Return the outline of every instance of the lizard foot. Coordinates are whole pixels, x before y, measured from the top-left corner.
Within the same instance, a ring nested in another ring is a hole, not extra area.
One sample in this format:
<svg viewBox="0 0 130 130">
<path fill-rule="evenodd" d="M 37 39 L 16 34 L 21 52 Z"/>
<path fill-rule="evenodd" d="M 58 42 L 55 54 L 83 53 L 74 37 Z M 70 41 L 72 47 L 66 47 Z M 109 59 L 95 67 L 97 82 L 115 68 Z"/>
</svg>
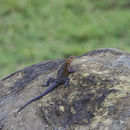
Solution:
<svg viewBox="0 0 130 130">
<path fill-rule="evenodd" d="M 73 73 L 77 71 L 76 70 L 70 70 L 69 73 Z"/>
<path fill-rule="evenodd" d="M 53 82 L 55 79 L 53 78 L 49 78 L 46 83 L 45 82 L 42 86 L 46 87 L 50 85 L 49 84 Z"/>
<path fill-rule="evenodd" d="M 69 86 L 69 81 L 71 80 L 67 77 L 65 81 L 65 82 L 64 86 L 67 87 Z"/>
</svg>

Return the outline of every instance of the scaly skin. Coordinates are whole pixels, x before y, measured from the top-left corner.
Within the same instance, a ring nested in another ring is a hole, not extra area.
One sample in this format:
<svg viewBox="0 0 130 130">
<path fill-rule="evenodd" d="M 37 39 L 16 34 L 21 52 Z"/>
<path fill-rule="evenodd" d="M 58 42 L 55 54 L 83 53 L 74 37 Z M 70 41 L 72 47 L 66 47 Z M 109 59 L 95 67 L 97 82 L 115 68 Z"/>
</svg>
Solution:
<svg viewBox="0 0 130 130">
<path fill-rule="evenodd" d="M 71 56 L 67 59 L 66 60 L 64 64 L 63 64 L 59 70 L 56 78 L 55 79 L 53 78 L 49 78 L 47 82 L 44 84 L 43 85 L 43 86 L 47 86 L 51 83 L 53 84 L 44 92 L 40 95 L 29 101 L 22 107 L 17 111 L 19 112 L 29 104 L 36 100 L 39 100 L 37 99 L 41 98 L 50 92 L 59 85 L 62 84 L 64 84 L 66 88 L 69 84 L 69 80 L 68 76 L 69 74 L 74 72 L 74 70 L 71 70 L 70 67 L 71 62 L 75 59 L 74 56 Z"/>
</svg>

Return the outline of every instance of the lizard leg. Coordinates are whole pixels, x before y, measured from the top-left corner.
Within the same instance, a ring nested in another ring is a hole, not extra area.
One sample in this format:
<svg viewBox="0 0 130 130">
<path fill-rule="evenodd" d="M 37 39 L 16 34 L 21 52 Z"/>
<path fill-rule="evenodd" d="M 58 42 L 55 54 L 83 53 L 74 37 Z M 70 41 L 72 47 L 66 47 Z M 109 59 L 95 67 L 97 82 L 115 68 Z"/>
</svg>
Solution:
<svg viewBox="0 0 130 130">
<path fill-rule="evenodd" d="M 70 66 L 68 66 L 68 70 L 70 74 L 71 73 L 75 72 L 75 70 L 71 70 Z"/>
<path fill-rule="evenodd" d="M 48 85 L 53 82 L 55 79 L 51 77 L 51 78 L 48 79 L 47 82 L 42 85 L 43 86 L 48 87 L 46 86 L 50 86 Z"/>
<path fill-rule="evenodd" d="M 64 86 L 67 87 L 69 86 L 69 81 L 71 80 L 67 77 L 65 80 L 65 82 Z"/>
</svg>

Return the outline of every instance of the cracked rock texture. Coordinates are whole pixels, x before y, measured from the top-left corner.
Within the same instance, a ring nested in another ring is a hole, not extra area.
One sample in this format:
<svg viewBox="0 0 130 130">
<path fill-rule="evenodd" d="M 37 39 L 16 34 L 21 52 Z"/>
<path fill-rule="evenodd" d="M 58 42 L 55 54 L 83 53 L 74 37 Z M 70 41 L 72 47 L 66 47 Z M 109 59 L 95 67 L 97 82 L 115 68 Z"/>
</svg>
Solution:
<svg viewBox="0 0 130 130">
<path fill-rule="evenodd" d="M 130 54 L 116 49 L 101 49 L 92 51 L 85 54 L 76 58 L 76 60 L 70 66 L 77 71 L 69 75 L 70 79 L 70 86 L 66 88 L 63 84 L 59 86 L 51 92 L 42 98 L 30 104 L 24 108 L 22 112 L 18 113 L 16 111 L 28 101 L 40 94 L 48 88 L 41 86 L 50 77 L 55 77 L 57 73 L 59 67 L 63 64 L 64 60 L 47 61 L 37 64 L 28 67 L 18 71 L 0 80 L 0 130 L 130 130 Z"/>
</svg>

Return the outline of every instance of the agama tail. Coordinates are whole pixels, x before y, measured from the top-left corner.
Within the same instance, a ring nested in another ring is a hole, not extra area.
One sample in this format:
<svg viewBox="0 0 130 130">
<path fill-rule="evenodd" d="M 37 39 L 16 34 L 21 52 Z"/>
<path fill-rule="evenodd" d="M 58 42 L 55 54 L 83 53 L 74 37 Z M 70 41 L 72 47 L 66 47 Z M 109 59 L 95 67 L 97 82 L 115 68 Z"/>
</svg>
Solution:
<svg viewBox="0 0 130 130">
<path fill-rule="evenodd" d="M 45 91 L 40 95 L 29 101 L 22 107 L 17 111 L 19 112 L 29 104 L 39 99 L 40 98 L 41 98 L 47 94 L 55 88 L 57 87 L 57 84 L 55 83 L 53 83 L 52 86 L 51 86 Z"/>
</svg>

